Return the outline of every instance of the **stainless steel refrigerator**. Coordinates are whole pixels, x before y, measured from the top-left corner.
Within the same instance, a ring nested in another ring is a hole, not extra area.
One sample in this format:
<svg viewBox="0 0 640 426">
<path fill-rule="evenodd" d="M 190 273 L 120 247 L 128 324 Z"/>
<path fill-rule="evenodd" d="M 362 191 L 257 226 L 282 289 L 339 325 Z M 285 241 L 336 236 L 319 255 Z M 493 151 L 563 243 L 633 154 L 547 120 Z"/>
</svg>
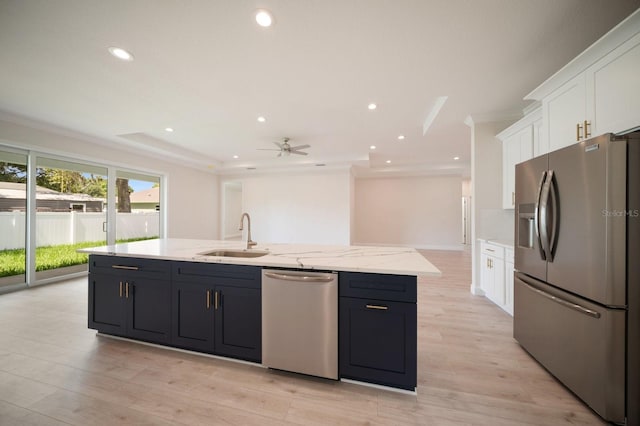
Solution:
<svg viewBox="0 0 640 426">
<path fill-rule="evenodd" d="M 578 143 L 516 165 L 516 176 L 514 310 L 514 337 L 538 362 L 603 418 L 610 422 L 631 425 L 640 425 L 640 131 L 617 136 L 608 134 Z"/>
</svg>

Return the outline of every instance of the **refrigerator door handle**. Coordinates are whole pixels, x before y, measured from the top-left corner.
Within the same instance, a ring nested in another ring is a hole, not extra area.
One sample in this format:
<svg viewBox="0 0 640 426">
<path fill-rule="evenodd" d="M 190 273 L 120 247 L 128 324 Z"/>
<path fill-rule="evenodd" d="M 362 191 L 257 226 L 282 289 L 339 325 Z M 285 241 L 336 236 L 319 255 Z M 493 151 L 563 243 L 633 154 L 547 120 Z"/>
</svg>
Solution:
<svg viewBox="0 0 640 426">
<path fill-rule="evenodd" d="M 548 178 L 549 184 L 549 189 L 551 217 L 551 233 L 549 241 L 547 258 L 549 262 L 553 262 L 557 235 L 558 231 L 558 210 L 559 206 L 558 203 L 557 184 L 555 178 L 554 171 L 550 169 Z"/>
<path fill-rule="evenodd" d="M 547 172 L 545 169 L 542 173 L 538 189 L 536 200 L 534 215 L 534 227 L 538 244 L 538 248 L 540 256 L 542 260 L 546 260 L 546 253 L 543 246 L 541 235 L 541 230 L 540 209 L 542 193 L 545 180 L 546 180 Z"/>
<path fill-rule="evenodd" d="M 552 301 L 568 308 L 589 316 L 597 319 L 601 317 L 601 314 L 598 312 L 575 303 L 568 301 L 564 299 L 548 293 L 535 287 L 531 284 L 531 280 L 522 274 L 518 274 L 517 277 L 528 289 Z"/>
<path fill-rule="evenodd" d="M 550 170 L 546 172 L 546 177 L 542 189 L 540 197 L 539 213 L 540 217 L 540 237 L 542 249 L 545 255 L 544 259 L 548 261 L 552 261 L 552 258 L 550 242 L 550 231 L 549 214 L 553 209 L 550 203 L 551 183 L 553 175 L 553 171 Z"/>
</svg>

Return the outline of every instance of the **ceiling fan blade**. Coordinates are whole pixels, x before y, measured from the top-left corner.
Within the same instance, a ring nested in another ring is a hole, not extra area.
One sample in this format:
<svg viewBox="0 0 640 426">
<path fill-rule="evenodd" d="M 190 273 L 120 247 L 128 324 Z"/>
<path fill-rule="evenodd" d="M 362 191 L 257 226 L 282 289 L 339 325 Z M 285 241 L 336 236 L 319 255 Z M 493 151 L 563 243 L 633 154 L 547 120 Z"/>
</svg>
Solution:
<svg viewBox="0 0 640 426">
<path fill-rule="evenodd" d="M 281 150 L 283 149 L 283 144 L 274 141 L 273 143 Z"/>
<path fill-rule="evenodd" d="M 259 148 L 255 150 L 260 150 L 275 151 L 281 151 L 281 149 L 273 149 L 269 148 L 267 149 L 263 148 Z"/>
<path fill-rule="evenodd" d="M 291 154 L 304 155 L 308 155 L 308 153 L 300 151 L 292 151 L 294 150 L 290 151 Z"/>
<path fill-rule="evenodd" d="M 302 145 L 289 148 L 293 151 L 294 150 L 299 150 L 303 149 L 310 148 L 310 145 L 306 144 L 304 145 Z"/>
</svg>

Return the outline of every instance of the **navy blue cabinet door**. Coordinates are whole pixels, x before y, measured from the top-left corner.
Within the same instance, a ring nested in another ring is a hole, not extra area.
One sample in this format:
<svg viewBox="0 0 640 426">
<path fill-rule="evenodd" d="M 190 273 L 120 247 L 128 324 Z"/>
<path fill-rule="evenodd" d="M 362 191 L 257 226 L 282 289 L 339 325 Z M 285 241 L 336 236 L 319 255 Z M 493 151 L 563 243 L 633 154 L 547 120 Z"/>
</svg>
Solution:
<svg viewBox="0 0 640 426">
<path fill-rule="evenodd" d="M 211 353 L 214 349 L 214 308 L 213 291 L 207 285 L 182 282 L 174 282 L 173 299 L 172 341 L 174 345 L 187 349 Z"/>
<path fill-rule="evenodd" d="M 171 285 L 170 281 L 141 278 L 127 280 L 125 290 L 127 302 L 127 335 L 133 338 L 160 343 L 170 343 L 171 337 Z"/>
<path fill-rule="evenodd" d="M 165 261 L 107 256 L 91 255 L 89 262 L 89 327 L 105 333 L 138 339 L 156 343 L 170 343 L 171 299 L 170 264 Z"/>
<path fill-rule="evenodd" d="M 124 291 L 125 287 L 124 281 L 117 276 L 112 275 L 94 274 L 89 274 L 89 287 L 88 291 L 89 295 L 88 312 L 88 327 L 104 333 L 124 336 L 126 333 L 126 321 Z"/>
<path fill-rule="evenodd" d="M 415 303 L 383 301 L 372 299 L 341 297 L 339 327 L 340 350 L 339 359 L 341 377 L 411 390 L 415 390 L 417 383 L 417 308 Z"/>
<path fill-rule="evenodd" d="M 215 350 L 216 354 L 260 362 L 261 358 L 261 292 L 259 288 L 250 288 L 220 285 L 215 287 L 214 299 L 215 317 Z"/>
<path fill-rule="evenodd" d="M 173 267 L 173 345 L 200 351 L 257 362 L 261 362 L 261 268 L 252 266 L 217 264 L 193 262 L 174 262 Z"/>
</svg>

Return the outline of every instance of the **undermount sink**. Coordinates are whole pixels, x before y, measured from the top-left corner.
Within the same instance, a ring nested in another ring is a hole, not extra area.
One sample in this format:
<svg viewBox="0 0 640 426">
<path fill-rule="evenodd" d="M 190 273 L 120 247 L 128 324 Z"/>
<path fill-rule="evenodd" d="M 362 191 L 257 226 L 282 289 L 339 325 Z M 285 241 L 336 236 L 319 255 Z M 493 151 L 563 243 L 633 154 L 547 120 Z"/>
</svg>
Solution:
<svg viewBox="0 0 640 426">
<path fill-rule="evenodd" d="M 208 256 L 231 257 L 248 258 L 252 258 L 264 256 L 270 253 L 265 250 L 243 249 L 218 249 L 220 250 L 215 250 L 199 253 L 199 255 Z"/>
</svg>

